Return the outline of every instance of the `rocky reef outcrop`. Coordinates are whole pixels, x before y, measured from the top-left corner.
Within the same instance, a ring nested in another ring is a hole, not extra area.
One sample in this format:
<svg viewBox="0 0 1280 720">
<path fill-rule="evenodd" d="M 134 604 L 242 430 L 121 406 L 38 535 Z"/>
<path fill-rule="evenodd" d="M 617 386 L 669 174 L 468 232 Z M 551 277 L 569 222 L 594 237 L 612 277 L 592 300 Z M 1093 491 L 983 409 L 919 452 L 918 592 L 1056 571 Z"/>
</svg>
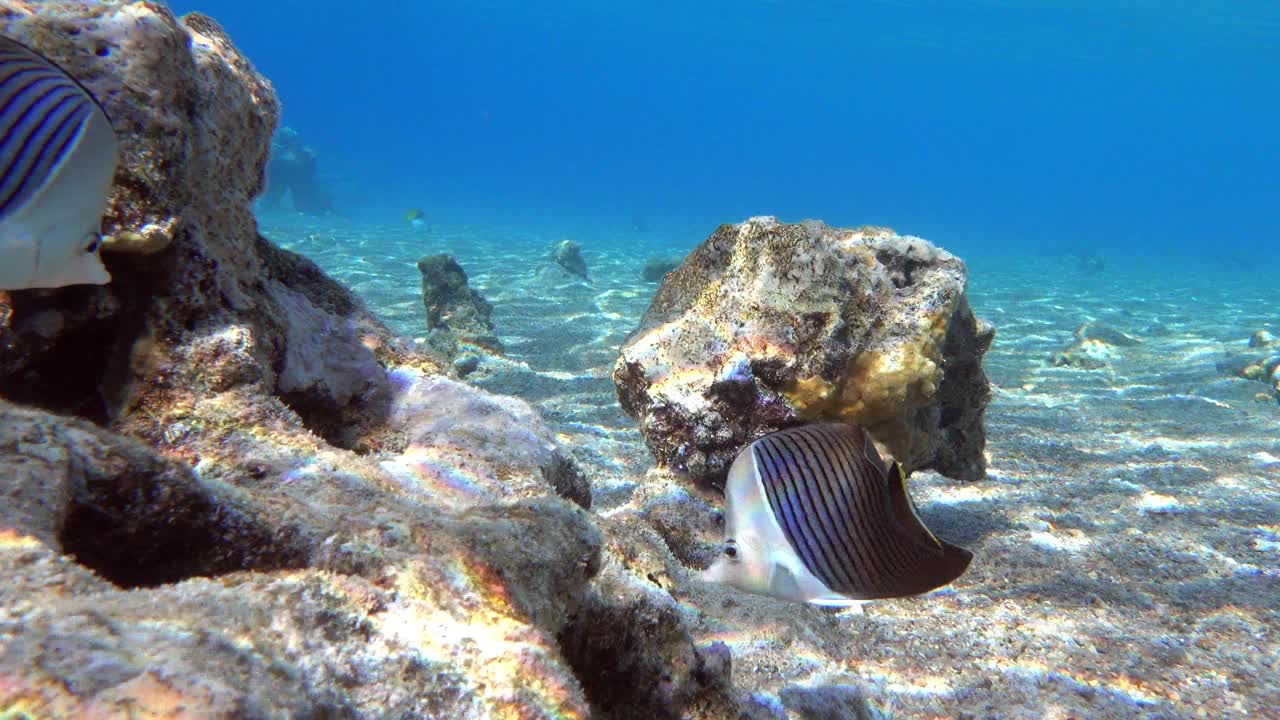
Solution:
<svg viewBox="0 0 1280 720">
<path fill-rule="evenodd" d="M 1247 348 L 1234 348 L 1221 360 L 1217 364 L 1218 371 L 1223 374 L 1262 383 L 1267 386 L 1268 390 L 1255 393 L 1255 400 L 1266 402 L 1275 401 L 1280 402 L 1280 341 L 1269 331 L 1264 329 L 1253 332 L 1248 341 Z"/>
<path fill-rule="evenodd" d="M 571 240 L 566 239 L 554 244 L 550 249 L 548 257 L 555 265 L 571 275 L 585 280 L 589 279 L 587 265 L 582 253 L 581 245 Z"/>
<path fill-rule="evenodd" d="M 899 235 L 885 228 L 838 229 L 816 222 L 784 224 L 771 217 L 757 217 L 737 225 L 723 225 L 666 277 L 638 328 L 625 342 L 612 374 L 623 409 L 638 420 L 647 443 L 659 463 L 695 478 L 719 482 L 738 449 L 766 432 L 808 421 L 830 419 L 861 424 L 909 470 L 928 468 L 960 480 L 985 477 L 983 414 L 990 392 L 981 362 L 995 331 L 973 315 L 965 294 L 966 268 L 961 260 L 919 238 Z"/>
<path fill-rule="evenodd" d="M 495 333 L 492 318 L 492 305 L 477 291 L 469 287 L 467 274 L 454 257 L 446 253 L 422 257 L 417 263 L 422 279 L 422 292 L 429 346 L 441 349 L 449 358 L 457 353 L 459 343 L 473 345 L 490 352 L 502 353 L 502 345 Z"/>
<path fill-rule="evenodd" d="M 647 282 L 660 283 L 667 274 L 679 267 L 681 260 L 677 258 L 662 256 L 654 256 L 647 259 L 641 271 L 641 279 Z"/>
<path fill-rule="evenodd" d="M 1082 324 L 1074 331 L 1072 343 L 1049 357 L 1049 364 L 1056 367 L 1067 367 L 1091 370 L 1106 368 L 1120 358 L 1123 348 L 1131 348 L 1141 344 L 1141 340 L 1106 324 L 1090 321 Z"/>
<path fill-rule="evenodd" d="M 266 175 L 266 185 L 262 197 L 263 204 L 268 207 L 282 207 L 287 195 L 294 210 L 311 215 L 322 215 L 332 212 L 334 208 L 332 196 L 320 179 L 317 153 L 312 147 L 304 145 L 299 134 L 293 128 L 283 127 L 275 135 L 272 141 Z"/>
<path fill-rule="evenodd" d="M 434 360 L 403 347 L 352 294 L 308 261 L 259 235 L 249 203 L 259 193 L 279 110 L 274 92 L 213 20 L 197 13 L 177 19 L 163 2 L 31 2 L 0 0 L 0 30 L 63 63 L 102 102 L 122 140 L 122 159 L 103 229 L 127 245 L 103 252 L 112 284 L 0 293 L 0 710 L 22 716 L 177 717 L 198 707 L 203 717 L 637 717 L 739 717 L 750 710 L 730 685 L 723 651 L 695 646 L 685 618 L 669 595 L 646 592 L 592 516 L 590 488 L 531 406 L 453 381 Z"/>
</svg>

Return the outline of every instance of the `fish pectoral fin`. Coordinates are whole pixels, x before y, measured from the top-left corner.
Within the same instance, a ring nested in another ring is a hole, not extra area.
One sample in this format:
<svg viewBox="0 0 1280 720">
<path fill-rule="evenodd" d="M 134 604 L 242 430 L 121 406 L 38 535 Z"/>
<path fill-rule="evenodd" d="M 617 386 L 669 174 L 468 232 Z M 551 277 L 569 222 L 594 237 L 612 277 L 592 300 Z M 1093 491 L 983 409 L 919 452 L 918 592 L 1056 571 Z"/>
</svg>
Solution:
<svg viewBox="0 0 1280 720">
<path fill-rule="evenodd" d="M 770 573 L 769 586 L 769 595 L 783 599 L 799 600 L 804 598 L 800 588 L 799 582 L 790 569 L 784 565 L 775 562 Z"/>
</svg>

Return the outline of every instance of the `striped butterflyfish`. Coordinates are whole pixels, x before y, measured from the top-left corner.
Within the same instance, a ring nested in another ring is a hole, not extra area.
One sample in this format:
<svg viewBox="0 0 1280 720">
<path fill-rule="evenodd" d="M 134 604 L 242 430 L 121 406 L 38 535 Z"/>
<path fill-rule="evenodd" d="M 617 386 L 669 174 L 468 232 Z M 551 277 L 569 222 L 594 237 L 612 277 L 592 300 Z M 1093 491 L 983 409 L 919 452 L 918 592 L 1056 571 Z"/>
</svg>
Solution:
<svg viewBox="0 0 1280 720">
<path fill-rule="evenodd" d="M 0 36 L 0 290 L 58 287 L 79 284 L 105 284 L 111 279 L 97 254 L 101 243 L 100 227 L 117 161 L 117 141 L 108 117 L 98 103 L 79 82 L 41 54 L 12 39 Z"/>
<path fill-rule="evenodd" d="M 721 553 L 703 575 L 704 580 L 728 584 L 745 591 L 786 600 L 830 606 L 854 606 L 871 600 L 918 595 L 953 582 L 967 569 L 972 553 L 937 538 L 922 523 L 908 494 L 905 475 L 896 460 L 886 467 L 865 428 L 839 423 L 817 423 L 774 432 L 755 441 L 741 451 L 730 468 L 725 488 L 725 541 Z"/>
</svg>

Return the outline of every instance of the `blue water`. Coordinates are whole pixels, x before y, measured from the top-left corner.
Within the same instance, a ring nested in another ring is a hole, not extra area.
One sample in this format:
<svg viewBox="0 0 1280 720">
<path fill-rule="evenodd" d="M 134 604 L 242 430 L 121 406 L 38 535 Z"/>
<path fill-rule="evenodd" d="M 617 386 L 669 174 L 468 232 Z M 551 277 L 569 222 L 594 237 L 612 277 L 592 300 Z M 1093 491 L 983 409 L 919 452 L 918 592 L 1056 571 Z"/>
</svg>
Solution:
<svg viewBox="0 0 1280 720">
<path fill-rule="evenodd" d="M 765 213 L 792 220 L 815 216 L 834 224 L 882 224 L 925 237 L 968 257 L 1067 247 L 1141 258 L 1229 253 L 1273 263 L 1280 222 L 1280 4 L 1270 0 L 1220 2 L 1076 0 L 979 0 L 843 2 L 481 2 L 370 2 L 367 8 L 325 0 L 172 2 L 175 11 L 203 10 L 216 17 L 276 87 L 284 105 L 284 121 L 319 151 L 324 172 L 338 178 L 342 213 L 397 217 L 408 207 L 424 206 L 438 222 L 507 222 L 570 231 L 593 223 L 697 230 L 694 243 L 717 224 Z"/>
</svg>

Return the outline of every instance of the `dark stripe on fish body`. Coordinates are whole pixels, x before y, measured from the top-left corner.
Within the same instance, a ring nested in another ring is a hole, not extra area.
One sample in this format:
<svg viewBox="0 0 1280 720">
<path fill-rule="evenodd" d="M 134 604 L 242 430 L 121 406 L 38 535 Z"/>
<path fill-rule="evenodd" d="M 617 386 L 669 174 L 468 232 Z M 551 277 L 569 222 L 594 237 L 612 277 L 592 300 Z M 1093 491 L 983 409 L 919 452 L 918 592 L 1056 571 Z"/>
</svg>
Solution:
<svg viewBox="0 0 1280 720">
<path fill-rule="evenodd" d="M 787 436 L 784 431 L 762 438 L 758 443 L 759 450 L 770 457 L 767 476 L 762 476 L 766 489 L 766 494 L 772 498 L 777 498 L 777 505 L 794 509 L 798 518 L 803 517 L 798 490 L 798 484 L 792 478 L 780 440 Z M 828 587 L 845 584 L 835 578 L 825 559 L 820 560 L 815 551 L 810 547 L 818 544 L 817 535 L 788 516 L 777 516 L 788 541 L 807 569 Z"/>
<path fill-rule="evenodd" d="M 856 549 L 859 557 L 866 567 L 866 573 L 859 586 L 842 589 L 848 593 L 867 593 L 876 587 L 878 578 L 882 578 L 887 571 L 886 561 L 873 543 L 874 506 L 868 503 L 867 469 L 862 461 L 861 449 L 854 444 L 855 434 L 840 428 L 824 426 L 823 435 L 829 443 L 831 456 L 840 473 L 840 488 L 846 499 L 841 510 L 850 529 L 850 542 Z"/>
<path fill-rule="evenodd" d="M 872 570 L 869 560 L 858 546 L 856 533 L 849 523 L 849 503 L 842 490 L 841 470 L 838 466 L 839 461 L 825 433 L 812 431 L 795 432 L 791 439 L 798 445 L 804 446 L 810 474 L 814 477 L 813 487 L 821 495 L 824 516 L 837 551 L 838 569 L 842 570 L 843 578 L 830 588 L 864 586 L 870 579 Z"/>
<path fill-rule="evenodd" d="M 775 505 L 806 513 L 799 520 L 810 520 L 808 525 L 798 524 L 785 517 L 779 518 L 789 541 L 808 569 L 834 591 L 859 599 L 899 596 L 920 591 L 920 577 L 930 575 L 942 559 L 913 546 L 896 525 L 889 482 L 902 482 L 884 466 L 864 430 L 850 426 L 823 424 L 790 429 L 761 439 L 760 447 L 773 450 L 764 475 L 776 474 L 778 482 L 766 482 L 766 490 L 779 496 Z M 822 548 L 836 552 L 834 560 L 829 553 L 814 554 Z M 813 535 L 794 535 L 798 531 Z"/>
<path fill-rule="evenodd" d="M 862 448 L 856 444 L 857 434 L 857 430 L 824 426 L 825 434 L 831 441 L 833 455 L 843 466 L 842 484 L 852 500 L 842 508 L 852 529 L 851 542 L 867 565 L 868 571 L 863 582 L 856 586 L 832 589 L 854 596 L 875 594 L 891 570 L 892 560 L 885 556 L 881 541 L 882 519 L 877 511 L 876 486 L 872 480 L 876 472 L 875 468 L 867 463 Z"/>
<path fill-rule="evenodd" d="M 798 431 L 778 437 L 779 443 L 787 447 L 793 459 L 793 473 L 798 479 L 798 490 L 808 502 L 810 524 L 818 535 L 818 540 L 825 551 L 824 556 L 828 563 L 829 578 L 822 578 L 828 587 L 847 586 L 856 583 L 857 573 L 848 562 L 848 551 L 833 512 L 833 504 L 823 485 L 828 482 L 822 459 L 815 454 L 806 432 Z"/>
<path fill-rule="evenodd" d="M 895 530 L 888 483 L 888 471 L 876 451 L 871 436 L 862 430 L 860 445 L 857 449 L 857 457 L 863 462 L 865 487 L 868 498 L 868 505 L 865 511 L 870 534 L 880 551 L 879 555 L 884 561 L 884 569 L 878 584 L 880 591 L 886 590 L 896 577 L 902 574 L 904 568 L 912 566 L 915 560 L 907 547 L 899 541 Z"/>
<path fill-rule="evenodd" d="M 933 538 L 915 513 L 897 462 L 886 467 L 868 433 L 861 428 L 839 424 L 818 424 L 783 430 L 760 439 L 755 445 L 760 477 L 771 506 L 788 542 L 811 573 L 835 592 L 857 599 L 900 597 L 922 593 L 952 582 L 966 570 L 973 553 Z"/>
<path fill-rule="evenodd" d="M 864 458 L 869 472 L 869 491 L 874 497 L 873 505 L 868 511 L 868 515 L 873 518 L 876 545 L 885 561 L 885 571 L 876 584 L 876 592 L 883 596 L 897 595 L 904 578 L 910 578 L 913 568 L 919 567 L 923 557 L 909 543 L 905 542 L 895 523 L 889 483 L 898 480 L 889 476 L 889 469 L 884 467 L 882 462 L 876 462 L 878 452 L 873 457 L 874 447 L 869 436 L 864 436 L 860 456 Z"/>
<path fill-rule="evenodd" d="M 814 562 L 803 553 L 798 553 L 810 571 L 832 590 L 839 592 L 863 591 L 876 575 L 877 562 L 872 548 L 857 548 L 864 551 L 855 555 L 849 552 L 847 540 L 857 544 L 858 538 L 844 538 L 839 535 L 832 515 L 839 512 L 838 508 L 818 503 L 811 493 L 818 490 L 817 485 L 834 478 L 830 473 L 823 472 L 821 459 L 807 443 L 803 449 L 801 437 L 811 437 L 813 432 L 820 432 L 820 427 L 807 426 L 788 430 L 766 437 L 764 445 L 787 448 L 793 464 L 789 467 L 795 472 L 784 477 L 793 478 L 792 493 L 810 500 L 806 515 L 830 530 L 829 534 L 810 529 L 813 534 L 800 540 L 816 541 L 825 551 L 822 564 Z M 789 537 L 794 547 L 798 538 Z M 852 562 L 856 556 L 861 562 Z"/>
<path fill-rule="evenodd" d="M 66 136 L 60 139 L 59 135 L 70 130 L 73 136 L 83 122 L 83 118 L 76 116 L 73 98 L 55 93 L 50 93 L 49 102 L 38 110 L 33 107 L 23 132 L 23 141 L 15 156 L 1 176 L 4 184 L 0 191 L 0 209 L 12 206 L 15 200 L 24 199 L 35 193 L 48 177 L 56 163 L 60 161 L 68 145 Z M 11 136 L 10 141 L 17 140 Z"/>
<path fill-rule="evenodd" d="M 14 171 L 15 166 L 24 160 L 25 147 L 30 143 L 32 113 L 38 112 L 37 107 L 56 92 L 56 84 L 47 82 L 48 78 L 38 77 L 22 88 L 20 95 L 15 95 L 0 113 L 0 118 L 3 122 L 2 146 L 0 152 L 4 165 L 0 172 L 0 192 L 5 196 L 12 194 L 13 190 L 27 179 Z M 6 206 L 0 205 L 0 214 Z"/>
<path fill-rule="evenodd" d="M 4 133 L 2 137 L 9 137 L 21 120 L 24 113 L 28 112 L 31 106 L 56 88 L 56 80 L 45 74 L 33 72 L 28 74 L 24 73 L 21 85 L 4 89 L 11 92 L 5 96 L 0 96 L 3 101 L 0 105 L 0 118 L 3 122 Z M 37 90 L 36 85 L 45 85 L 42 89 Z"/>
<path fill-rule="evenodd" d="M 65 158 L 77 140 L 81 130 L 88 120 L 90 110 L 85 104 L 67 109 L 58 125 L 38 153 L 40 159 L 37 165 L 32 168 L 27 176 L 35 178 L 47 177 L 53 173 L 58 163 Z M 6 206 L 6 202 L 0 199 L 0 207 Z"/>
<path fill-rule="evenodd" d="M 58 123 L 67 119 L 66 111 L 70 98 L 60 94 L 55 86 L 24 110 L 13 130 L 5 136 L 5 154 L 14 153 L 0 175 L 0 214 L 15 209 L 31 197 L 47 180 L 49 175 L 37 175 L 32 172 L 35 167 L 52 167 L 61 157 L 46 158 L 43 154 L 49 152 L 48 139 L 57 131 Z"/>
<path fill-rule="evenodd" d="M 804 522 L 805 514 L 784 455 L 767 435 L 756 448 L 769 459 L 767 475 L 762 476 L 767 495 L 788 541 L 807 569 L 826 584 L 831 575 L 817 538 Z"/>
<path fill-rule="evenodd" d="M 0 67 L 6 71 L 0 81 L 0 162 L 0 219 L 26 205 L 54 175 L 60 165 L 73 150 L 97 103 L 80 84 L 55 65 L 21 44 L 6 38 L 0 38 Z"/>
<path fill-rule="evenodd" d="M 807 567 L 817 567 L 820 562 L 817 558 L 817 549 L 814 545 L 813 540 L 801 524 L 804 512 L 798 498 L 789 490 L 784 457 L 778 454 L 777 450 L 770 442 L 760 442 L 755 450 L 764 461 L 760 464 L 764 469 L 761 479 L 775 516 L 789 544 Z"/>
</svg>

